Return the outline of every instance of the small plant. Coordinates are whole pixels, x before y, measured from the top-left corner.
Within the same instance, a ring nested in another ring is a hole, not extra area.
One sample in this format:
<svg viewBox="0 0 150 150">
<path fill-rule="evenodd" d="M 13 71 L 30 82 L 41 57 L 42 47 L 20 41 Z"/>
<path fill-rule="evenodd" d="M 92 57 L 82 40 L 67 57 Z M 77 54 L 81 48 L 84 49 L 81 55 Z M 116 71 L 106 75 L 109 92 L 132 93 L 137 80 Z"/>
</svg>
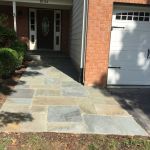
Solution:
<svg viewBox="0 0 150 150">
<path fill-rule="evenodd" d="M 97 150 L 97 149 L 93 144 L 89 144 L 91 145 L 88 145 L 88 150 Z"/>
</svg>

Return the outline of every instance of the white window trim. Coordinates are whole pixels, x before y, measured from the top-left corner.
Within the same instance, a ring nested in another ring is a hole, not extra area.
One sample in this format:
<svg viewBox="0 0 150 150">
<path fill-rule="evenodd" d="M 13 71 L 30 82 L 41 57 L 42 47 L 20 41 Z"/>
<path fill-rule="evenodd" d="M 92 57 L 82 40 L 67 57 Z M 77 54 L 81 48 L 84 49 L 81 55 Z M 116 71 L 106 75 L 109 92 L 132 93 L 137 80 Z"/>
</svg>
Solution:
<svg viewBox="0 0 150 150">
<path fill-rule="evenodd" d="M 29 9 L 29 43 L 30 50 L 36 50 L 37 48 L 37 18 L 36 20 L 37 16 L 37 12 L 36 9 Z M 35 31 L 31 31 L 31 14 L 30 13 L 33 12 L 35 13 Z M 34 44 L 32 41 L 32 34 L 34 37 Z"/>
<path fill-rule="evenodd" d="M 54 51 L 60 51 L 61 47 L 61 10 L 54 10 Z M 56 14 L 60 14 L 60 32 L 56 32 Z M 59 36 L 59 45 L 56 44 L 56 37 Z"/>
</svg>

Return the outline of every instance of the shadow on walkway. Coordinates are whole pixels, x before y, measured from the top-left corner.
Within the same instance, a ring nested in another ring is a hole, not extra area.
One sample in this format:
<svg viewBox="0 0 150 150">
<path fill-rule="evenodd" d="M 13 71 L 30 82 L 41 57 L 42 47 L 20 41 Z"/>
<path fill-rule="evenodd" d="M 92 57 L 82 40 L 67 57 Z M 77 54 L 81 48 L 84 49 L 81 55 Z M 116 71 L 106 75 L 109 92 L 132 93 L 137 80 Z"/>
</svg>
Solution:
<svg viewBox="0 0 150 150">
<path fill-rule="evenodd" d="M 0 112 L 0 127 L 3 127 L 8 125 L 9 124 L 15 123 L 18 124 L 22 122 L 29 122 L 33 121 L 33 116 L 32 118 L 31 114 L 27 113 L 18 113 L 4 112 Z"/>
</svg>

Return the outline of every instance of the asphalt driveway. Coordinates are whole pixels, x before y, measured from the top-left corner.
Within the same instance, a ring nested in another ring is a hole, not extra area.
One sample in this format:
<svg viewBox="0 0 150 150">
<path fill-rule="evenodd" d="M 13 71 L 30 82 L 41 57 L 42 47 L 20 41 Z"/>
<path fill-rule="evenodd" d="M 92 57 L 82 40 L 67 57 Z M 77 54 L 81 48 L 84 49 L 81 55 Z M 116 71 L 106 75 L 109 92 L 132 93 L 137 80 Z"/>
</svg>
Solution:
<svg viewBox="0 0 150 150">
<path fill-rule="evenodd" d="M 128 111 L 128 113 L 132 115 L 139 124 L 150 134 L 150 88 L 145 88 L 140 87 L 142 88 L 113 88 L 106 90 L 109 91 L 104 93 L 107 97 L 107 95 L 112 96 L 116 99 L 123 108 Z"/>
</svg>

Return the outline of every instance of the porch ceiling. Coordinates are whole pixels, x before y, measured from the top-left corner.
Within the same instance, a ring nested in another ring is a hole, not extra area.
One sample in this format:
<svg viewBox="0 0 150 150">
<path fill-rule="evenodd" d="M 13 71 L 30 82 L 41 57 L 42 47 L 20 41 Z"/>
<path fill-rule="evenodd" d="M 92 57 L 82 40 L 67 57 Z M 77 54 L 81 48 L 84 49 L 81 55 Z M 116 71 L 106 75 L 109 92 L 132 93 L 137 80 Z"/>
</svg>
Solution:
<svg viewBox="0 0 150 150">
<path fill-rule="evenodd" d="M 40 8 L 46 8 L 61 9 L 68 9 L 72 7 L 72 0 L 15 0 L 18 7 L 19 6 L 31 7 Z M 0 0 L 0 4 L 7 5 L 12 4 L 10 3 L 14 0 Z"/>
</svg>

